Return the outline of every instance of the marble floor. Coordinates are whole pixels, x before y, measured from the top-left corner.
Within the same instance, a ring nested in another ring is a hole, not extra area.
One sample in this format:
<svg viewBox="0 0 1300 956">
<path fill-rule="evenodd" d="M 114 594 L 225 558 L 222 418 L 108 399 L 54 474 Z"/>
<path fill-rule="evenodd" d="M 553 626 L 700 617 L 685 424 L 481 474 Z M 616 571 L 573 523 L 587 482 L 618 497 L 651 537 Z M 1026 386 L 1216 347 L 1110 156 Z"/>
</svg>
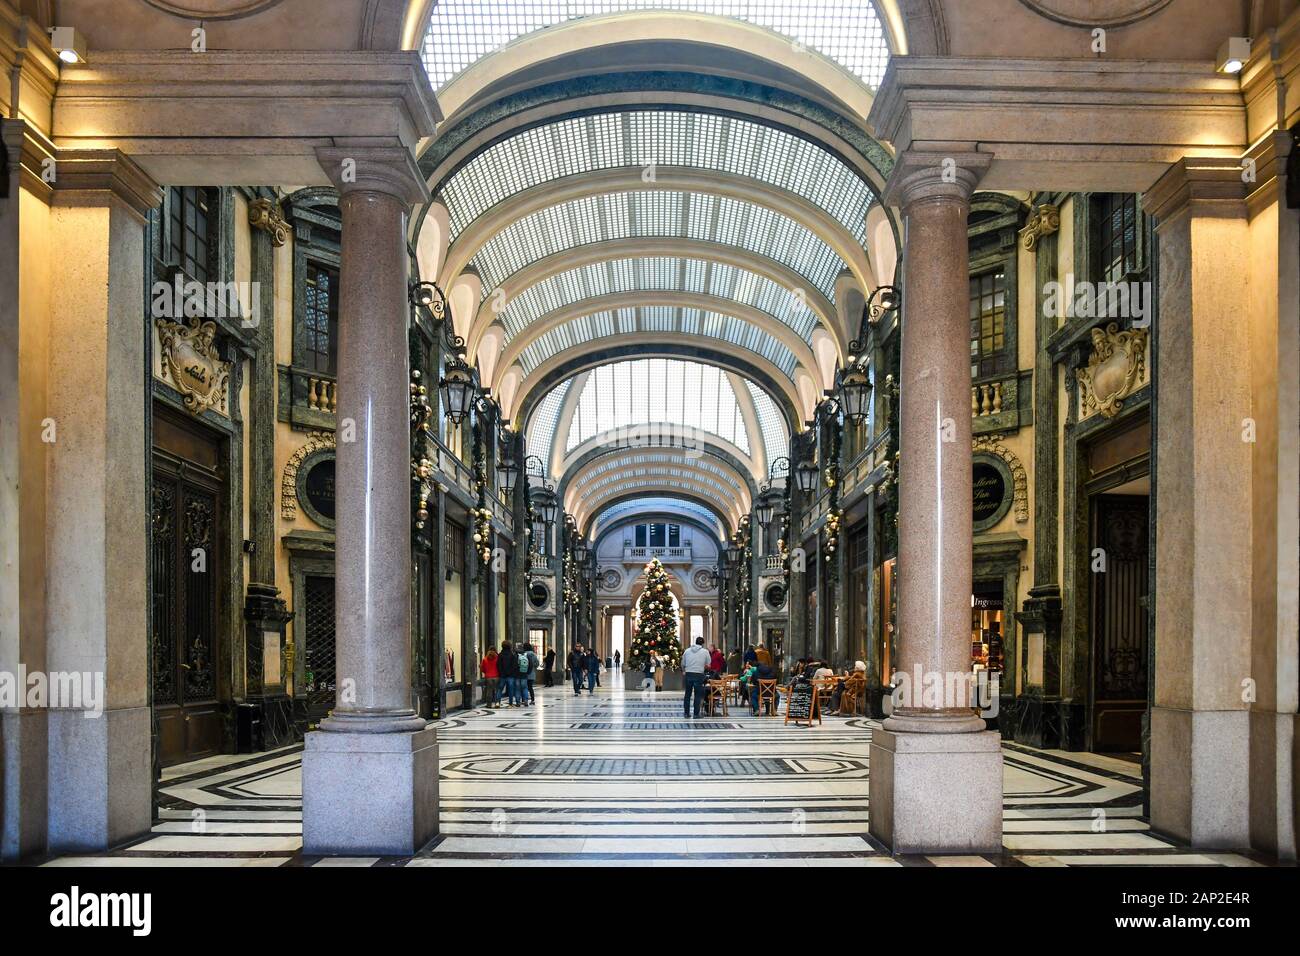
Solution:
<svg viewBox="0 0 1300 956">
<path fill-rule="evenodd" d="M 414 858 L 321 858 L 301 853 L 301 746 L 255 756 L 220 756 L 172 768 L 163 775 L 160 818 L 149 835 L 106 854 L 53 858 L 48 866 L 172 865 L 177 866 L 472 866 L 631 865 L 938 866 L 1257 865 L 1258 861 L 1240 854 L 1192 851 L 1151 833 L 1141 814 L 1140 768 L 1126 760 L 1005 745 L 1003 853 L 983 856 L 893 858 L 868 837 L 868 747 L 875 721 L 834 717 L 810 728 L 741 713 L 683 722 L 680 692 L 648 693 L 622 687 L 617 675 L 605 675 L 606 686 L 577 697 L 569 686 L 540 690 L 535 707 L 467 710 L 437 722 L 441 749 L 441 835 Z"/>
</svg>

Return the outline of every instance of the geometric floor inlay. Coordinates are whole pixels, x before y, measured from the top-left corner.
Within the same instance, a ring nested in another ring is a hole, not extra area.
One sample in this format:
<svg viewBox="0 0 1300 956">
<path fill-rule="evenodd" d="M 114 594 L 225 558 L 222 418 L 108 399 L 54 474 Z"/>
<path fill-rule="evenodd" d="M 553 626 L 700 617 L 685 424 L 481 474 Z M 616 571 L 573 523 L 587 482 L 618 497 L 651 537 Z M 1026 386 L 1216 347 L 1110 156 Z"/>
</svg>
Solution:
<svg viewBox="0 0 1300 956">
<path fill-rule="evenodd" d="M 595 695 L 575 696 L 570 687 L 538 688 L 536 703 L 524 708 L 470 709 L 434 723 L 440 747 L 440 834 L 414 858 L 322 858 L 302 853 L 301 744 L 268 754 L 213 757 L 167 770 L 160 785 L 160 810 L 151 834 L 110 852 L 55 858 L 45 865 L 158 866 L 680 866 L 684 865 L 873 866 L 939 866 L 1258 865 L 1255 855 L 1187 849 L 1151 832 L 1143 816 L 1140 767 L 1096 755 L 1040 751 L 1013 744 L 1004 745 L 1003 852 L 969 857 L 893 858 L 869 836 L 869 745 L 876 721 L 831 717 L 810 729 L 736 708 L 720 719 L 683 720 L 680 693 L 624 689 L 618 675 L 606 675 Z"/>
</svg>

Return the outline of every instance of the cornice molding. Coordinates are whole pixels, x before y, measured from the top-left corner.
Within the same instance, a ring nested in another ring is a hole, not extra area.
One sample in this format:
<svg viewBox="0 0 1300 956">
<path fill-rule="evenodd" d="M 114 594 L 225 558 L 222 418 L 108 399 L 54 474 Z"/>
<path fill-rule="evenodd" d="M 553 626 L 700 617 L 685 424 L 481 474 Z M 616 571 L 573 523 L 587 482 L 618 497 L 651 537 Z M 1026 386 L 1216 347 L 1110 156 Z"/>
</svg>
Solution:
<svg viewBox="0 0 1300 956">
<path fill-rule="evenodd" d="M 97 52 L 88 64 L 63 67 L 57 93 L 53 138 L 60 147 L 119 148 L 129 152 L 162 181 L 181 176 L 187 184 L 204 184 L 206 157 L 221 156 L 221 183 L 324 182 L 314 163 L 316 147 L 335 145 L 341 138 L 414 151 L 421 140 L 432 135 L 441 115 L 419 56 L 416 52 L 328 51 L 213 51 L 204 53 L 172 50 Z"/>
<path fill-rule="evenodd" d="M 1037 188 L 1070 190 L 1142 191 L 1170 164 L 1187 155 L 1239 156 L 1248 145 L 1245 104 L 1237 78 L 1216 74 L 1211 63 L 1122 60 L 1066 60 L 907 56 L 892 59 L 867 120 L 876 137 L 892 143 L 899 152 L 910 149 L 939 150 L 977 147 L 995 157 L 983 187 L 991 189 Z"/>
<path fill-rule="evenodd" d="M 1142 197 L 1143 210 L 1158 219 L 1157 230 L 1186 213 L 1200 217 L 1231 218 L 1245 217 L 1247 192 L 1241 161 L 1213 157 L 1182 159 L 1175 163 Z"/>
</svg>

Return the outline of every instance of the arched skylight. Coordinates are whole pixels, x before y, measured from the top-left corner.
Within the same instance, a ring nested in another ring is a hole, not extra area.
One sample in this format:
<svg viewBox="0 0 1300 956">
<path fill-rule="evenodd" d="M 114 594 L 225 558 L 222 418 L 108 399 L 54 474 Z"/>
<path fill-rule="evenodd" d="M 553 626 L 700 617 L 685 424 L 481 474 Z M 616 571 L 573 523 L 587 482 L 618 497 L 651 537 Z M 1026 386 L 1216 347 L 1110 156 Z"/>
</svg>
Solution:
<svg viewBox="0 0 1300 956">
<path fill-rule="evenodd" d="M 572 303 L 599 296 L 641 291 L 672 291 L 689 292 L 733 300 L 767 313 L 788 326 L 801 338 L 808 341 L 818 319 L 803 298 L 765 277 L 741 268 L 701 259 L 674 257 L 640 257 L 589 264 L 564 271 L 532 285 L 508 301 L 499 316 L 509 338 L 515 336 L 528 324 Z"/>
<path fill-rule="evenodd" d="M 544 208 L 512 222 L 482 246 L 471 261 L 482 281 L 483 297 L 487 297 L 509 277 L 538 259 L 584 245 L 630 238 L 674 238 L 718 243 L 737 247 L 787 266 L 833 302 L 836 277 L 848 266 L 822 239 L 792 219 L 757 204 L 709 194 L 662 190 L 641 190 L 586 197 Z"/>
<path fill-rule="evenodd" d="M 622 0 L 618 2 L 587 0 L 440 0 L 432 11 L 430 23 L 422 42 L 422 55 L 433 86 L 438 89 L 470 65 L 508 43 L 533 32 L 582 17 L 641 10 L 676 10 L 728 17 L 770 30 L 829 58 L 873 89 L 879 85 L 889 57 L 884 31 L 870 0 Z"/>
<path fill-rule="evenodd" d="M 523 349 L 518 360 L 526 375 L 530 375 L 539 365 L 558 354 L 577 345 L 616 335 L 678 332 L 700 335 L 744 348 L 768 360 L 792 380 L 797 362 L 792 352 L 769 334 L 756 326 L 735 317 L 696 308 L 661 306 L 644 306 L 602 311 L 568 321 L 547 331 Z"/>
<path fill-rule="evenodd" d="M 652 358 L 620 362 L 598 367 L 588 375 L 578 399 L 564 447 L 567 452 L 597 435 L 631 426 L 668 425 L 680 426 L 719 437 L 749 454 L 750 444 L 736 396 L 726 374 L 715 366 L 669 359 Z"/>
<path fill-rule="evenodd" d="M 745 381 L 753 401 L 768 458 L 769 467 L 778 457 L 787 457 L 789 453 L 788 436 L 783 416 L 776 404 L 768 394 L 751 382 Z"/>
<path fill-rule="evenodd" d="M 814 143 L 774 127 L 731 116 L 689 111 L 646 110 L 589 114 L 532 127 L 485 148 L 451 176 L 436 196 L 448 209 L 452 241 L 476 218 L 515 194 L 550 181 L 599 170 L 628 168 L 639 174 L 648 167 L 674 167 L 715 171 L 752 178 L 796 195 L 823 209 L 860 243 L 864 240 L 865 218 L 875 196 L 867 183 L 839 158 Z"/>
<path fill-rule="evenodd" d="M 544 471 L 549 474 L 552 441 L 560 412 L 572 380 L 568 380 L 551 390 L 538 404 L 527 424 L 526 441 L 526 450 L 528 455 L 541 457 Z"/>
</svg>

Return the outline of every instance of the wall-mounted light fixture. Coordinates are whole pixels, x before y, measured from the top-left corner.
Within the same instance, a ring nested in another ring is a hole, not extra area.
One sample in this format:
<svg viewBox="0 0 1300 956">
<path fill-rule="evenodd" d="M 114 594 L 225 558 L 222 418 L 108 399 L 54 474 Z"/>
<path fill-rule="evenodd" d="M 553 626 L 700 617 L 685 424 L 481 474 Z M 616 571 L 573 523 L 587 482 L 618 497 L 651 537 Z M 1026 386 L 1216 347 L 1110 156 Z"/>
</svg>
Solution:
<svg viewBox="0 0 1300 956">
<path fill-rule="evenodd" d="M 87 56 L 87 46 L 84 38 L 74 27 L 60 27 L 56 26 L 49 29 L 51 45 L 62 62 L 73 64 L 86 62 Z"/>
<path fill-rule="evenodd" d="M 1228 37 L 1219 49 L 1216 59 L 1216 68 L 1218 72 L 1229 74 L 1239 73 L 1250 56 L 1251 40 L 1247 37 Z"/>
</svg>

